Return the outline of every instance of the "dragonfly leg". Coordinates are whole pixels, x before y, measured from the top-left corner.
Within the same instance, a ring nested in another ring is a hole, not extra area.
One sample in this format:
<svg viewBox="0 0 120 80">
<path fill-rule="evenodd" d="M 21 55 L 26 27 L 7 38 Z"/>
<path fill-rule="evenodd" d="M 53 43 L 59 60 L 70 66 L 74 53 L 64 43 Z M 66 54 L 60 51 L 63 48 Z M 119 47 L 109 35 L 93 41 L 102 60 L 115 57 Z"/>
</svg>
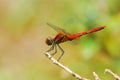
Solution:
<svg viewBox="0 0 120 80">
<path fill-rule="evenodd" d="M 54 43 L 50 48 L 50 49 L 45 52 L 49 52 L 54 49 Z"/>
<path fill-rule="evenodd" d="M 50 55 L 54 56 L 57 52 L 57 47 L 55 43 L 54 46 L 54 52 Z"/>
<path fill-rule="evenodd" d="M 57 48 L 55 47 L 57 47 L 55 43 L 54 42 L 53 40 L 51 48 L 48 50 L 46 51 L 49 52 L 52 50 L 54 50 L 54 52 L 50 55 L 54 56 L 57 52 Z"/>
<path fill-rule="evenodd" d="M 45 51 L 48 52 L 49 52 L 54 49 L 54 46 L 55 44 L 51 37 L 50 37 L 52 41 L 52 45 L 49 50 Z"/>
<path fill-rule="evenodd" d="M 61 51 L 62 53 L 58 59 L 56 60 L 59 61 L 64 54 L 64 51 L 58 43 L 57 45 Z"/>
</svg>

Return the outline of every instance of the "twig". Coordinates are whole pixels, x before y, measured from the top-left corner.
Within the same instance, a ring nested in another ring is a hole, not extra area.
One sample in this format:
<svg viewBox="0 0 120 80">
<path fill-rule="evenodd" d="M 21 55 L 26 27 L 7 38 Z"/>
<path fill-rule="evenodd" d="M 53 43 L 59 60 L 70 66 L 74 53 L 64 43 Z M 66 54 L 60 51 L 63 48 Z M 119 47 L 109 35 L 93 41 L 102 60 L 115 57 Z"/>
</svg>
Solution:
<svg viewBox="0 0 120 80">
<path fill-rule="evenodd" d="M 70 69 L 59 62 L 54 58 L 47 52 L 45 54 L 54 64 L 63 69 L 69 73 L 77 79 L 80 80 L 89 80 L 86 78 L 84 78 L 79 75 L 71 70 Z"/>
<path fill-rule="evenodd" d="M 98 75 L 94 72 L 93 71 L 93 75 L 95 79 L 96 80 L 101 80 Z"/>
<path fill-rule="evenodd" d="M 114 75 L 115 80 L 120 80 L 120 78 L 117 74 L 113 73 L 110 69 L 105 69 L 105 73 L 108 73 L 112 75 L 113 77 Z"/>
</svg>

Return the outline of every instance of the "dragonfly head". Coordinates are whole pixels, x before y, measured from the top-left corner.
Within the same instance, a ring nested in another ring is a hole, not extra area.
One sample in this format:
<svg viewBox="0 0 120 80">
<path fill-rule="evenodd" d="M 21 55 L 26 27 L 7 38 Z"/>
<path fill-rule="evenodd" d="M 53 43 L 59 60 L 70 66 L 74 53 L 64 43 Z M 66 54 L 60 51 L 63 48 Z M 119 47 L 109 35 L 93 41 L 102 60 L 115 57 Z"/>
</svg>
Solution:
<svg viewBox="0 0 120 80">
<path fill-rule="evenodd" d="M 54 40 L 50 37 L 46 38 L 46 41 L 45 41 L 47 45 L 52 45 L 53 41 Z"/>
</svg>

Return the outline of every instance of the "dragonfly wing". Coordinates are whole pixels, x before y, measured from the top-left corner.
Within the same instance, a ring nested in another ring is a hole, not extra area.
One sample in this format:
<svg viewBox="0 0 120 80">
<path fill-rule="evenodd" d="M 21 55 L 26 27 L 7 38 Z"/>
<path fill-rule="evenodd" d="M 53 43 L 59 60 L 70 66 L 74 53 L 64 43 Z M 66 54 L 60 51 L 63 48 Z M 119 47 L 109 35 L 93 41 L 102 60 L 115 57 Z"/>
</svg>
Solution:
<svg viewBox="0 0 120 80">
<path fill-rule="evenodd" d="M 47 23 L 47 25 L 48 25 L 55 30 L 60 33 L 66 34 L 70 34 L 63 29 L 50 23 Z"/>
</svg>

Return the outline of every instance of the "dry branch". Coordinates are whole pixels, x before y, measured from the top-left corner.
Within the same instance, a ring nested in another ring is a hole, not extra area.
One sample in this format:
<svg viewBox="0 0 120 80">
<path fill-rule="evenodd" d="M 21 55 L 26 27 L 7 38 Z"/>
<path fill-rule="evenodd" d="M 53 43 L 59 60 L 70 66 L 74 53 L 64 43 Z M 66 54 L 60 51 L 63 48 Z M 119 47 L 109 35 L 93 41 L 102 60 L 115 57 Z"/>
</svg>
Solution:
<svg viewBox="0 0 120 80">
<path fill-rule="evenodd" d="M 54 58 L 47 52 L 45 54 L 54 64 L 63 69 L 69 73 L 74 77 L 79 80 L 89 80 L 89 79 L 81 77 L 81 76 L 74 72 L 70 69 L 59 62 Z M 117 74 L 113 73 L 110 69 L 105 69 L 105 73 L 108 73 L 112 75 L 113 77 L 114 75 L 115 80 L 120 80 L 120 78 Z M 93 71 L 93 75 L 95 79 L 96 80 L 101 80 L 98 75 L 94 72 Z"/>
<path fill-rule="evenodd" d="M 101 80 L 98 75 L 94 72 L 93 71 L 93 75 L 95 79 L 96 80 Z"/>
<path fill-rule="evenodd" d="M 115 80 L 120 80 L 120 78 L 117 74 L 113 73 L 110 69 L 105 69 L 105 73 L 108 73 L 112 75 L 113 77 L 114 75 Z"/>
<path fill-rule="evenodd" d="M 69 73 L 77 79 L 80 80 L 89 80 L 86 78 L 84 78 L 79 75 L 78 74 L 74 72 L 70 69 L 59 62 L 54 58 L 47 52 L 45 54 L 54 64 L 63 69 Z"/>
</svg>

